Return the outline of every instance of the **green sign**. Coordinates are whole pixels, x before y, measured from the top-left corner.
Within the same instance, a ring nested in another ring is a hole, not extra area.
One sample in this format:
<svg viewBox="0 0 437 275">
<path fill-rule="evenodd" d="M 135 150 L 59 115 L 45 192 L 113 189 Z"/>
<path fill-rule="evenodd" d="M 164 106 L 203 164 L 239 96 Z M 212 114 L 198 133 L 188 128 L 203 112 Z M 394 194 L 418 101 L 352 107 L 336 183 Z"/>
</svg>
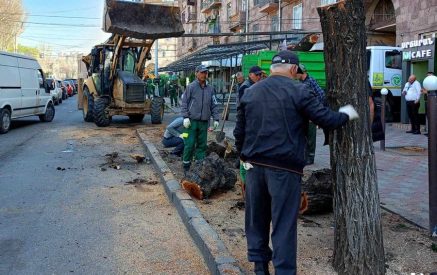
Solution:
<svg viewBox="0 0 437 275">
<path fill-rule="evenodd" d="M 394 86 L 401 86 L 401 76 L 399 74 L 395 74 L 394 76 L 393 74 L 391 81 Z"/>
<path fill-rule="evenodd" d="M 373 85 L 371 86 L 383 86 L 384 82 L 384 77 L 383 73 L 373 73 Z"/>
</svg>

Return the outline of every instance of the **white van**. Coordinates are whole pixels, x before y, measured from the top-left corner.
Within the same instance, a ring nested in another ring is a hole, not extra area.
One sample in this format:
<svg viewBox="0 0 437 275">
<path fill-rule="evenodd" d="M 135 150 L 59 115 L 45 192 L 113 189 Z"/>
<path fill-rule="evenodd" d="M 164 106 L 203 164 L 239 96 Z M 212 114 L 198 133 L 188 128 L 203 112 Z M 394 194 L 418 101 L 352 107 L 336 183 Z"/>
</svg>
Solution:
<svg viewBox="0 0 437 275">
<path fill-rule="evenodd" d="M 55 109 L 50 92 L 50 88 L 46 83 L 42 69 L 35 59 L 27 56 L 9 53 L 0 51 L 0 135 L 8 132 L 11 123 L 11 119 L 37 115 L 41 121 L 46 122 L 52 121 L 55 115 Z"/>
</svg>

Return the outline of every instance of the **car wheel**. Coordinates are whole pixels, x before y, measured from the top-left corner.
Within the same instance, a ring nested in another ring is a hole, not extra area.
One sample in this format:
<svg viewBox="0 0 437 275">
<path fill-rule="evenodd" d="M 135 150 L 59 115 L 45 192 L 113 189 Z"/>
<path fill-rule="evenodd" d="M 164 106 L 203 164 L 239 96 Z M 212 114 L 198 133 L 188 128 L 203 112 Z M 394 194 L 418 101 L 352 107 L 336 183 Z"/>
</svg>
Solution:
<svg viewBox="0 0 437 275">
<path fill-rule="evenodd" d="M 59 100 L 59 104 L 62 104 L 63 99 L 61 97 Z"/>
<path fill-rule="evenodd" d="M 11 112 L 7 109 L 0 109 L 0 134 L 4 134 L 8 132 L 10 128 L 11 122 Z"/>
<path fill-rule="evenodd" d="M 45 122 L 50 122 L 54 119 L 55 113 L 55 109 L 53 103 L 49 103 L 46 109 L 46 110 L 45 114 L 39 116 L 40 121 Z"/>
</svg>

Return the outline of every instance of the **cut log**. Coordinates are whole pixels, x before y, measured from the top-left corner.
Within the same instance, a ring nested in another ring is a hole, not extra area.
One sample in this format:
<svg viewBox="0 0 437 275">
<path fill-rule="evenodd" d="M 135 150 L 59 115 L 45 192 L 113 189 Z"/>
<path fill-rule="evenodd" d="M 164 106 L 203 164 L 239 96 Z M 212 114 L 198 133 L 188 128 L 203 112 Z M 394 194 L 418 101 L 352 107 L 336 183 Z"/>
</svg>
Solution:
<svg viewBox="0 0 437 275">
<path fill-rule="evenodd" d="M 207 151 L 207 155 L 208 155 L 214 152 L 215 153 L 221 158 L 230 159 L 236 159 L 239 157 L 237 152 L 235 148 L 232 144 L 232 143 L 225 139 L 222 144 L 221 144 L 214 142 L 210 142 L 208 145 Z"/>
<path fill-rule="evenodd" d="M 298 44 L 287 47 L 289 49 L 287 50 L 298 51 L 309 51 L 318 40 L 319 39 L 319 35 L 317 34 L 307 34 L 306 36 L 302 38 L 302 39 Z"/>
<path fill-rule="evenodd" d="M 309 215 L 314 214 L 320 214 L 332 212 L 333 208 L 333 192 L 331 170 L 329 169 L 321 169 L 319 170 L 305 171 L 302 180 L 302 187 L 301 206 L 300 210 L 301 214 Z"/>
<path fill-rule="evenodd" d="M 214 192 L 218 191 L 222 192 L 234 188 L 237 178 L 236 172 L 227 165 L 216 153 L 213 152 L 201 162 L 197 162 L 193 164 L 190 171 L 182 182 L 182 187 L 189 193 L 196 198 L 201 200 L 210 197 Z"/>
</svg>

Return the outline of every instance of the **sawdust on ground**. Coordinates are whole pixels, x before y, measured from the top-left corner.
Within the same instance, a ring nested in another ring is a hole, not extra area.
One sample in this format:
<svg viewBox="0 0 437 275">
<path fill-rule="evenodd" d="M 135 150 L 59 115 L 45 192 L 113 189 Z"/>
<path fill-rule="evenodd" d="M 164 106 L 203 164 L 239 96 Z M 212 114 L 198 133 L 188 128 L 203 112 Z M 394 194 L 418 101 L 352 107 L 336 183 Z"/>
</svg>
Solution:
<svg viewBox="0 0 437 275">
<path fill-rule="evenodd" d="M 395 214 L 382 210 L 382 217 L 387 274 L 393 274 L 428 273 L 437 271 L 437 253 L 431 249 L 432 241 L 428 236 L 427 231 L 409 223 L 399 216 Z M 213 195 L 210 199 L 202 201 L 194 200 L 206 220 L 217 232 L 227 247 L 230 253 L 234 256 L 244 273 L 250 274 L 253 267 L 247 260 L 247 250 L 244 228 L 244 207 L 241 189 L 237 184 L 234 189 L 225 193 Z M 303 275 L 336 274 L 332 266 L 334 243 L 334 226 L 333 213 L 323 215 L 303 216 L 298 219 L 298 273 Z M 172 150 L 163 148 L 159 140 L 155 144 L 177 179 L 182 179 L 183 175 L 180 159 L 168 154 Z"/>
</svg>

